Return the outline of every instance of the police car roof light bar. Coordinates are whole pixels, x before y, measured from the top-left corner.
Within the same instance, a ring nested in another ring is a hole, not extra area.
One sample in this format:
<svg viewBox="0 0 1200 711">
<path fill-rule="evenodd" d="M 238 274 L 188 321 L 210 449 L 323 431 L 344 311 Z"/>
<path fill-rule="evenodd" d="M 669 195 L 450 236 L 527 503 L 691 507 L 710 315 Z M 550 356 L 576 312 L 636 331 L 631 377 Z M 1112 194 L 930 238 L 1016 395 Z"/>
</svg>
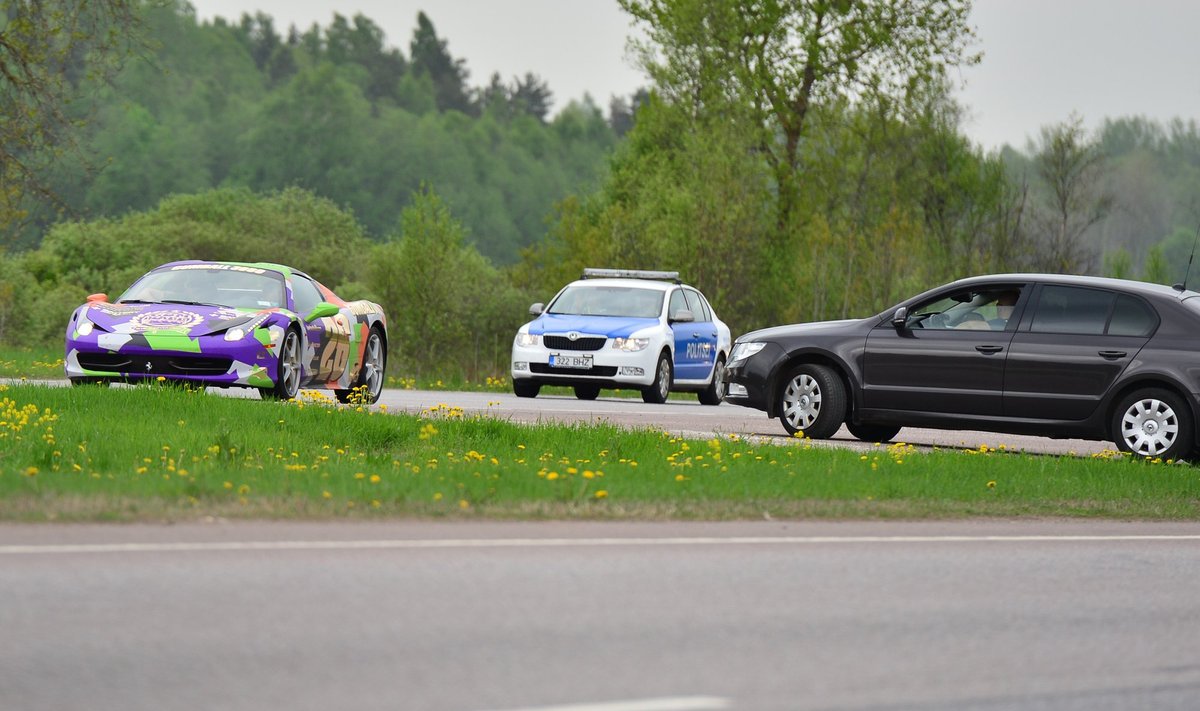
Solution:
<svg viewBox="0 0 1200 711">
<path fill-rule="evenodd" d="M 679 282 L 679 271 L 660 271 L 590 268 L 584 268 L 583 273 L 583 278 L 630 278 L 654 280 L 665 280 Z"/>
</svg>

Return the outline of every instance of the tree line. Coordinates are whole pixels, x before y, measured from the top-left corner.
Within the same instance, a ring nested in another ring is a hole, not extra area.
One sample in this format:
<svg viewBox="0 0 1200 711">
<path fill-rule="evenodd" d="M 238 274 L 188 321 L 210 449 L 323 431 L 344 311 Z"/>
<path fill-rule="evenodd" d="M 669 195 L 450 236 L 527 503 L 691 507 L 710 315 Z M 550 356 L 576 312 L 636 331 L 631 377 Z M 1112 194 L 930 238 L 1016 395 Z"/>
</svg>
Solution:
<svg viewBox="0 0 1200 711">
<path fill-rule="evenodd" d="M 967 0 L 876 0 L 856 4 L 818 0 L 620 0 L 645 33 L 638 53 L 653 85 L 639 96 L 613 100 L 607 116 L 587 100 L 549 116 L 549 88 L 533 74 L 471 88 L 466 67 L 421 14 L 407 54 L 387 46 L 381 30 L 365 17 L 335 17 L 331 25 L 280 34 L 264 14 L 200 24 L 186 5 L 141 8 L 150 60 L 131 60 L 98 93 L 79 143 L 110 161 L 94 174 L 63 163 L 47 182 L 75 214 L 31 195 L 26 248 L 0 258 L 0 342 L 54 343 L 71 308 L 89 291 L 118 292 L 144 270 L 169 259 L 207 258 L 284 261 L 313 274 L 347 298 L 371 298 L 385 305 L 392 320 L 394 373 L 503 374 L 512 334 L 532 301 L 545 301 L 588 266 L 678 270 L 705 293 L 736 334 L 777 323 L 871 315 L 899 298 L 957 277 L 1004 270 L 1097 273 L 1167 282 L 1181 280 L 1199 225 L 1200 137 L 1194 122 L 1113 119 L 1092 135 L 1075 116 L 1045 128 L 1023 147 L 988 152 L 969 140 L 951 82 L 954 68 L 977 61 Z"/>
</svg>

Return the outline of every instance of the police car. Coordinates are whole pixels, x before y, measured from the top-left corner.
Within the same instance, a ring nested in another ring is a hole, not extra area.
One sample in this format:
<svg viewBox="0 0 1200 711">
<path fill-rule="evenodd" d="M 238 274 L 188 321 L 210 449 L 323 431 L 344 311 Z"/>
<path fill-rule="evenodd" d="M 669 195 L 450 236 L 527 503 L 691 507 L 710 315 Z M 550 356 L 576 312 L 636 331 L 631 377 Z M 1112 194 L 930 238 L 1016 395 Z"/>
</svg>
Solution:
<svg viewBox="0 0 1200 711">
<path fill-rule="evenodd" d="M 537 302 L 529 308 L 535 319 L 520 328 L 513 343 L 511 373 L 514 393 L 520 397 L 535 398 L 543 385 L 573 386 L 577 399 L 593 400 L 603 388 L 637 388 L 647 403 L 663 403 L 672 390 L 697 392 L 701 403 L 718 406 L 724 394 L 723 370 L 732 343 L 729 327 L 718 319 L 705 297 L 696 289 L 680 282 L 678 272 L 584 269 L 583 278 L 566 285 L 547 306 Z"/>
</svg>

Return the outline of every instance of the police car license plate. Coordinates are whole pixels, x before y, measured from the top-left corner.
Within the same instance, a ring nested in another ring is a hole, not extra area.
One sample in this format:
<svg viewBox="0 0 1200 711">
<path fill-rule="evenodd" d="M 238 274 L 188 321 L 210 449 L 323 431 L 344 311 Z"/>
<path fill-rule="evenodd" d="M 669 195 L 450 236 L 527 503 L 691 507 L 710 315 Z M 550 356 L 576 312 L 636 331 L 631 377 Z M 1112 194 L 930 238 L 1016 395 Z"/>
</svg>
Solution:
<svg viewBox="0 0 1200 711">
<path fill-rule="evenodd" d="M 549 358 L 549 366 L 556 368 L 587 369 L 591 369 L 593 364 L 593 355 L 571 355 L 551 354 Z"/>
</svg>

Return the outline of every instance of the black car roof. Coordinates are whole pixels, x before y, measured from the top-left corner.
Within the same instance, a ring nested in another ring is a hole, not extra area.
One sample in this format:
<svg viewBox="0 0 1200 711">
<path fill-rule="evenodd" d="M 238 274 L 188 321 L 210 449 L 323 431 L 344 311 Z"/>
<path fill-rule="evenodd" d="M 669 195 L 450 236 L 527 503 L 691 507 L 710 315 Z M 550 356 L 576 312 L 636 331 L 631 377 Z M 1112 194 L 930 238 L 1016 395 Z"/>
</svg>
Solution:
<svg viewBox="0 0 1200 711">
<path fill-rule="evenodd" d="M 1200 294 L 1190 289 L 1182 292 L 1170 286 L 1140 281 L 1105 277 L 1038 273 L 1002 273 L 969 277 L 951 283 L 944 286 L 970 286 L 976 283 L 986 283 L 1010 281 L 1015 282 L 1034 282 L 1080 286 L 1089 286 L 1114 289 L 1150 296 L 1165 297 L 1179 299 Z"/>
</svg>

